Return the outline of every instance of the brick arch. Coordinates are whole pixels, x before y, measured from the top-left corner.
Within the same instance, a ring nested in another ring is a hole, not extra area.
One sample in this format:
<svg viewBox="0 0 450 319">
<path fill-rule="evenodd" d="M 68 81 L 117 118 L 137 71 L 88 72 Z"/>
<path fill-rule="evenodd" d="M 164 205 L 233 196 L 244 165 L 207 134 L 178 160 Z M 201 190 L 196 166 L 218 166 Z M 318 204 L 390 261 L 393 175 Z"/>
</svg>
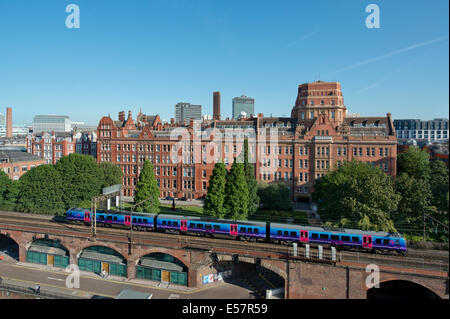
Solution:
<svg viewBox="0 0 450 319">
<path fill-rule="evenodd" d="M 147 255 L 155 253 L 160 253 L 169 255 L 175 258 L 185 265 L 189 270 L 191 268 L 191 264 L 189 260 L 189 255 L 185 250 L 181 251 L 157 247 L 152 247 L 150 248 L 145 249 L 144 253 L 143 254 L 141 249 L 141 253 L 139 255 L 134 258 L 130 258 L 130 262 L 134 263 L 134 265 L 138 265 L 137 264 L 141 258 Z"/>
<path fill-rule="evenodd" d="M 90 242 L 77 246 L 76 247 L 76 257 L 77 261 L 78 259 L 81 254 L 83 250 L 90 247 L 99 246 L 110 248 L 112 249 L 121 255 L 124 259 L 128 261 L 127 254 L 122 251 L 124 249 L 129 249 L 127 248 L 118 247 L 115 245 L 110 243 L 96 242 Z"/>
<path fill-rule="evenodd" d="M 17 236 L 11 232 L 6 231 L 2 231 L 1 233 L 0 231 L 0 236 L 4 236 L 5 238 L 9 238 L 15 242 L 19 247 L 21 243 L 21 242 L 22 241 L 18 240 Z"/>
<path fill-rule="evenodd" d="M 441 298 L 441 297 L 438 292 L 434 291 L 434 289 L 423 283 L 418 280 L 409 278 L 408 279 L 399 277 L 397 278 L 391 278 L 384 280 L 380 280 L 380 288 L 382 288 L 382 285 L 387 283 L 398 282 L 403 282 L 408 284 L 412 284 L 412 285 L 430 292 L 439 298 Z M 369 290 L 374 288 L 366 289 L 366 295 Z"/>
</svg>

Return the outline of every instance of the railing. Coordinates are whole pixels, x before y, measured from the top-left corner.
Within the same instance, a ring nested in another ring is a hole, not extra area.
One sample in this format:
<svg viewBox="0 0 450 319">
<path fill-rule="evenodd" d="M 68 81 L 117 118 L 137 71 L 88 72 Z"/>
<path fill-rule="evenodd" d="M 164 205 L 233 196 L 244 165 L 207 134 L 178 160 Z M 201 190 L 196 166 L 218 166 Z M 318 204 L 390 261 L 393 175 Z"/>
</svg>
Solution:
<svg viewBox="0 0 450 319">
<path fill-rule="evenodd" d="M 47 292 L 41 290 L 40 293 L 37 293 L 36 290 L 30 287 L 26 288 L 25 287 L 8 284 L 0 282 L 0 290 L 18 293 L 27 294 L 25 295 L 35 296 L 36 298 L 57 299 L 86 299 L 81 297 L 72 295 L 67 295 L 55 293 Z"/>
</svg>

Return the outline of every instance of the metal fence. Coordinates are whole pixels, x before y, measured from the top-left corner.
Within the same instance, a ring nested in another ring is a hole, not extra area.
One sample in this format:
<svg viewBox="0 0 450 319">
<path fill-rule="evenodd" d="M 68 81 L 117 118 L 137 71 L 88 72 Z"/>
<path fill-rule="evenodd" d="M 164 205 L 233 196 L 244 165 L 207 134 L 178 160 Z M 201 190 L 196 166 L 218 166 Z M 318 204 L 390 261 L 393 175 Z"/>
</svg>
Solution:
<svg viewBox="0 0 450 319">
<path fill-rule="evenodd" d="M 40 291 L 39 295 L 34 288 L 30 287 L 26 288 L 26 287 L 19 286 L 11 284 L 7 284 L 3 282 L 0 282 L 0 291 L 7 291 L 9 292 L 25 294 L 31 296 L 35 296 L 36 298 L 45 299 L 86 299 L 81 297 L 72 295 L 67 295 L 50 292 L 48 292 L 40 290 Z"/>
</svg>

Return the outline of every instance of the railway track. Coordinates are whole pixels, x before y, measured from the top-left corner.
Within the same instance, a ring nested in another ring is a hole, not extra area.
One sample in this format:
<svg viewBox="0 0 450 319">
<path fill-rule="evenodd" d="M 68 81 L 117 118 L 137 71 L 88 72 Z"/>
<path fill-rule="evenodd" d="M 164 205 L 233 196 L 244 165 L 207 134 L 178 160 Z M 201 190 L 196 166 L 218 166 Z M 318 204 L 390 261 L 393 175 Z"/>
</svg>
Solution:
<svg viewBox="0 0 450 319">
<path fill-rule="evenodd" d="M 292 246 L 282 245 L 263 242 L 251 242 L 190 235 L 171 234 L 156 232 L 129 231 L 131 230 L 109 227 L 111 228 L 97 227 L 97 234 L 113 236 L 123 236 L 130 237 L 133 243 L 138 243 L 142 241 L 155 240 L 175 244 L 184 247 L 212 250 L 218 249 L 247 251 L 250 255 L 253 252 L 263 252 L 284 255 L 292 254 Z M 442 251 L 409 250 L 407 256 L 372 254 L 368 252 L 360 252 L 337 249 L 337 258 L 343 261 L 365 262 L 370 263 L 392 265 L 400 265 L 424 268 L 436 269 L 448 271 L 448 252 Z M 68 230 L 85 234 L 91 234 L 90 226 L 63 223 L 64 217 L 41 215 L 37 215 L 14 212 L 8 212 L 0 211 L 0 221 L 9 225 L 36 227 L 40 227 L 44 230 Z M 318 256 L 318 248 L 311 244 L 310 251 L 310 256 Z M 299 256 L 305 255 L 305 247 L 299 245 L 297 250 Z M 325 247 L 325 251 L 330 249 Z"/>
</svg>

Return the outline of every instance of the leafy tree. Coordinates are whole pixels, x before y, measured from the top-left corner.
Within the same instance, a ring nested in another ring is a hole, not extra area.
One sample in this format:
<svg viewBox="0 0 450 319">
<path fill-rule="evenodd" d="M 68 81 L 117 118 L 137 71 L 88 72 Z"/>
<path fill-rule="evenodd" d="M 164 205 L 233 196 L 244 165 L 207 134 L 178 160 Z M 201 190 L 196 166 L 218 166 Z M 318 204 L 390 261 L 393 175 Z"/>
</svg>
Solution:
<svg viewBox="0 0 450 319">
<path fill-rule="evenodd" d="M 108 162 L 102 162 L 98 164 L 100 180 L 102 181 L 102 183 L 101 188 L 119 184 L 122 184 L 122 181 L 123 173 L 121 169 L 118 165 Z"/>
<path fill-rule="evenodd" d="M 398 170 L 398 174 L 405 173 L 417 179 L 423 179 L 427 181 L 430 179 L 430 174 L 431 172 L 429 162 L 429 154 L 425 151 L 420 150 L 418 147 L 409 147 L 407 150 L 397 156 Z"/>
<path fill-rule="evenodd" d="M 88 155 L 71 154 L 60 159 L 55 166 L 56 170 L 61 174 L 64 193 L 63 200 L 66 208 L 77 206 L 79 206 L 83 201 L 90 200 L 95 196 L 101 193 L 102 179 L 99 168 L 94 158 Z"/>
<path fill-rule="evenodd" d="M 248 139 L 244 139 L 244 169 L 248 190 L 249 203 L 248 204 L 248 214 L 251 215 L 255 214 L 258 209 L 260 201 L 258 194 L 257 183 L 256 179 L 254 175 L 254 164 L 249 162 Z"/>
<path fill-rule="evenodd" d="M 432 198 L 432 194 L 428 182 L 423 179 L 418 179 L 405 173 L 402 173 L 395 178 L 395 190 L 401 195 L 401 199 L 398 205 L 397 211 L 394 215 L 395 223 L 401 223 L 414 224 L 421 223 L 423 218 L 423 214 L 429 211 Z"/>
<path fill-rule="evenodd" d="M 48 214 L 60 214 L 64 212 L 64 205 L 63 198 L 65 191 L 63 187 L 62 177 L 58 170 L 57 171 L 53 165 L 41 165 L 34 168 L 22 176 L 19 181 L 19 196 L 17 204 L 17 209 L 24 212 Z"/>
<path fill-rule="evenodd" d="M 394 190 L 394 186 L 390 177 L 377 167 L 373 167 L 369 164 L 353 160 L 354 161 L 346 162 L 340 167 L 317 180 L 314 188 L 313 199 L 318 205 L 318 210 L 322 219 L 331 221 L 335 226 L 356 227 L 366 230 L 372 230 L 395 231 L 395 227 L 391 218 L 391 214 L 396 210 L 400 197 Z"/>
<path fill-rule="evenodd" d="M 203 209 L 204 213 L 208 215 L 213 216 L 220 218 L 224 218 L 225 214 L 224 204 L 225 196 L 225 192 L 226 178 L 227 172 L 224 164 L 219 162 L 215 164 L 214 169 L 210 178 L 209 183 L 208 192 L 206 196 Z"/>
<path fill-rule="evenodd" d="M 9 210 L 14 210 L 18 196 L 18 182 L 11 180 L 7 174 L 0 169 L 0 209 Z"/>
<path fill-rule="evenodd" d="M 227 175 L 225 190 L 225 196 L 224 207 L 226 211 L 226 217 L 235 220 L 246 220 L 248 215 L 248 201 L 249 203 L 248 187 L 246 181 L 244 170 L 244 165 L 241 163 L 237 163 L 235 160 L 230 170 Z"/>
<path fill-rule="evenodd" d="M 259 197 L 264 209 L 275 210 L 292 210 L 291 189 L 284 183 L 272 183 L 268 184 L 266 183 L 259 183 L 258 188 L 258 193 Z"/>
<path fill-rule="evenodd" d="M 139 176 L 139 180 L 136 187 L 136 191 L 134 200 L 135 204 L 142 202 L 140 201 L 148 200 L 138 206 L 136 210 L 141 212 L 154 213 L 158 213 L 160 210 L 159 206 L 160 204 L 159 199 L 160 191 L 155 177 L 153 165 L 150 161 L 146 160 L 144 163 L 142 170 Z"/>
<path fill-rule="evenodd" d="M 449 189 L 449 170 L 447 166 L 441 161 L 438 160 L 430 162 L 431 177 L 430 178 L 430 185 L 433 196 L 432 204 L 442 211 L 448 211 L 449 209 L 448 199 Z"/>
</svg>

